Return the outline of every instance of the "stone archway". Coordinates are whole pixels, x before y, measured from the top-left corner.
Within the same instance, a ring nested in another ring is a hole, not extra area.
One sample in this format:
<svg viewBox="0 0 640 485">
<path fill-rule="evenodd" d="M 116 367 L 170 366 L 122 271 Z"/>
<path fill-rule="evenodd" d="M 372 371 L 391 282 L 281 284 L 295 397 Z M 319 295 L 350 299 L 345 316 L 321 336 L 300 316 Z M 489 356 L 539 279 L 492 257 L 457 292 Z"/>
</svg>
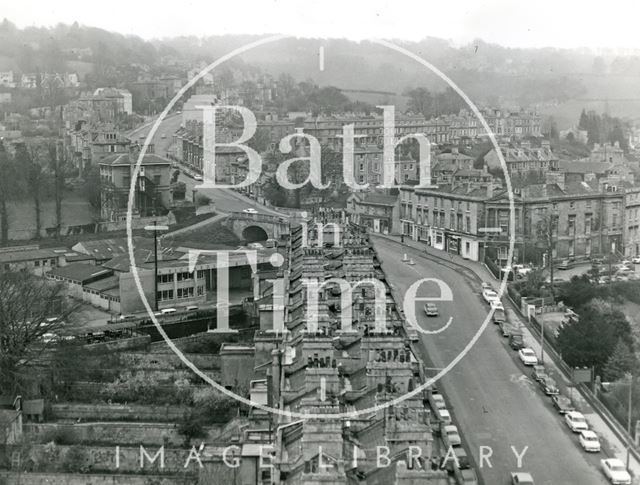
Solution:
<svg viewBox="0 0 640 485">
<path fill-rule="evenodd" d="M 242 239 L 246 241 L 247 243 L 256 242 L 266 241 L 268 239 L 268 235 L 266 231 L 262 227 L 254 225 L 250 225 L 243 229 L 242 234 Z"/>
</svg>

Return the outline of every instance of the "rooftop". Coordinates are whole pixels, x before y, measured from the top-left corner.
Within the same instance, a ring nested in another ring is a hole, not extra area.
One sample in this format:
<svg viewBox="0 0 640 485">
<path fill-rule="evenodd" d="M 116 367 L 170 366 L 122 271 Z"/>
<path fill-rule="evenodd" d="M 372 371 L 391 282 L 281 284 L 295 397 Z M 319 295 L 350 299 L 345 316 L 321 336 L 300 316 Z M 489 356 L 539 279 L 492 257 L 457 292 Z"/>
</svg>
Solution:
<svg viewBox="0 0 640 485">
<path fill-rule="evenodd" d="M 101 267 L 85 263 L 74 263 L 69 265 L 52 269 L 48 274 L 51 277 L 59 277 L 68 280 L 83 282 L 96 278 L 110 276 L 113 271 Z"/>
</svg>

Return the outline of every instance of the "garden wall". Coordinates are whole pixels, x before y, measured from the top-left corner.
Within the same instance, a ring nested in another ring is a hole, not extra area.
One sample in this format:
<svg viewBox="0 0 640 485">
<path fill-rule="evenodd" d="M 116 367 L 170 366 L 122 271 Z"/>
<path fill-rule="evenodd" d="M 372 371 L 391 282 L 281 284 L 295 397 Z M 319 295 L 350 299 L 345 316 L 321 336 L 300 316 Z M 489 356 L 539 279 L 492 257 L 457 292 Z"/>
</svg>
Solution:
<svg viewBox="0 0 640 485">
<path fill-rule="evenodd" d="M 120 421 L 174 422 L 183 418 L 184 415 L 189 412 L 189 408 L 185 406 L 176 406 L 124 405 L 65 403 L 63 404 L 52 404 L 49 409 L 49 413 L 53 419 L 63 420 L 66 419 L 75 421 L 79 419 L 84 420 Z"/>
<path fill-rule="evenodd" d="M 154 352 L 128 352 L 121 355 L 122 362 L 128 368 L 132 367 L 148 369 L 158 368 L 163 369 L 186 369 L 186 367 L 180 358 L 174 352 L 156 349 Z M 199 354 L 189 353 L 184 356 L 200 369 L 211 369 L 215 370 L 220 368 L 220 357 L 215 354 Z"/>
<path fill-rule="evenodd" d="M 102 423 L 27 423 L 23 424 L 23 430 L 30 438 L 41 443 L 53 441 L 59 444 L 84 443 L 119 445 L 161 445 L 178 447 L 184 444 L 184 436 L 179 433 L 177 425 L 166 423 Z M 206 441 L 210 442 L 221 433 L 222 426 L 209 426 L 205 428 L 208 434 Z"/>
<path fill-rule="evenodd" d="M 141 447 L 141 446 L 128 447 L 81 445 L 68 446 L 64 445 L 57 445 L 53 448 L 46 444 L 38 444 L 30 446 L 29 458 L 36 470 L 58 469 L 56 471 L 77 471 L 83 473 L 109 472 L 126 473 L 172 473 L 189 472 L 197 475 L 199 468 L 198 462 L 194 459 L 189 462 L 188 468 L 184 468 L 190 449 L 164 448 L 164 467 L 159 454 L 160 446 Z"/>
<path fill-rule="evenodd" d="M 148 475 L 141 476 L 118 474 L 76 474 L 54 473 L 26 473 L 8 472 L 0 471 L 0 484 L 5 485 L 114 485 L 190 485 L 194 483 L 194 479 L 191 477 Z"/>
</svg>

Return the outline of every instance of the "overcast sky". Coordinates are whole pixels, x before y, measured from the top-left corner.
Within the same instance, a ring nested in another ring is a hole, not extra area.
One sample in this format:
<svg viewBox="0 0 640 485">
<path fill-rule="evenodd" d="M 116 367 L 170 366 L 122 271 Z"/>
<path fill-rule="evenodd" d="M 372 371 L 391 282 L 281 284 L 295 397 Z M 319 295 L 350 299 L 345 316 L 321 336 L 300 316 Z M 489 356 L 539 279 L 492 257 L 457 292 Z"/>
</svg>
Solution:
<svg viewBox="0 0 640 485">
<path fill-rule="evenodd" d="M 640 0 L 576 1 L 546 0 L 523 1 L 519 0 L 398 0 L 394 1 L 380 0 L 355 1 L 349 0 L 227 0 L 157 1 L 113 0 L 98 2 L 87 0 L 0 0 L 0 14 L 21 27 L 32 25 L 44 26 L 74 22 L 147 38 L 187 35 L 208 35 L 233 33 L 279 33 L 308 37 L 344 37 L 356 40 L 371 38 L 389 38 L 415 40 L 430 36 L 448 39 L 459 45 L 477 38 L 513 47 L 583 47 L 640 48 Z"/>
</svg>

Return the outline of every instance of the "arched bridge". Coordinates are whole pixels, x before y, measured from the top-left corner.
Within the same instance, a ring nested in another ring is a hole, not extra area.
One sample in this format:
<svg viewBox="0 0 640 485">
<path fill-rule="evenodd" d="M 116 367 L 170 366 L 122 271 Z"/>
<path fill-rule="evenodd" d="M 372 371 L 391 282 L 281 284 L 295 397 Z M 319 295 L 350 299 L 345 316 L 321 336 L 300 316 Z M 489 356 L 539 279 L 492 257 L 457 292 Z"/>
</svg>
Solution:
<svg viewBox="0 0 640 485">
<path fill-rule="evenodd" d="M 230 229 L 241 239 L 247 242 L 257 242 L 264 241 L 271 238 L 278 239 L 282 236 L 289 233 L 289 221 L 287 217 L 274 216 L 263 214 L 256 214 L 241 212 L 231 212 L 225 220 L 226 225 Z"/>
</svg>

